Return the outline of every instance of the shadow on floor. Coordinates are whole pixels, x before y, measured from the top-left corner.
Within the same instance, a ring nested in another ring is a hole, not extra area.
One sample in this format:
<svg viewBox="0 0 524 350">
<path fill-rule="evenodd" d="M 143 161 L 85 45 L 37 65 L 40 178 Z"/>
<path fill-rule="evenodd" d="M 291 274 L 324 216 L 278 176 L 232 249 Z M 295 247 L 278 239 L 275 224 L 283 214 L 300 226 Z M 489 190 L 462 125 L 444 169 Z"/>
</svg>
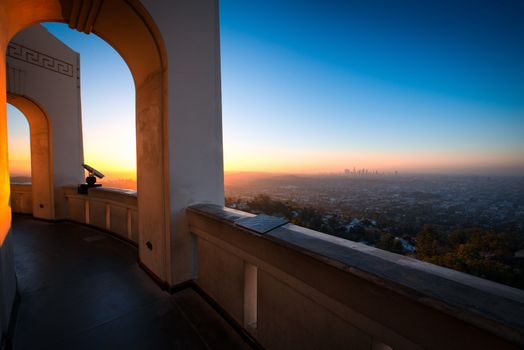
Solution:
<svg viewBox="0 0 524 350">
<path fill-rule="evenodd" d="M 20 298 L 13 343 L 14 349 L 246 349 L 250 348 L 222 317 L 194 291 L 188 288 L 171 295 L 161 290 L 137 264 L 137 251 L 134 247 L 98 230 L 67 222 L 51 223 L 34 220 L 27 216 L 14 216 L 13 223 L 16 268 Z"/>
</svg>

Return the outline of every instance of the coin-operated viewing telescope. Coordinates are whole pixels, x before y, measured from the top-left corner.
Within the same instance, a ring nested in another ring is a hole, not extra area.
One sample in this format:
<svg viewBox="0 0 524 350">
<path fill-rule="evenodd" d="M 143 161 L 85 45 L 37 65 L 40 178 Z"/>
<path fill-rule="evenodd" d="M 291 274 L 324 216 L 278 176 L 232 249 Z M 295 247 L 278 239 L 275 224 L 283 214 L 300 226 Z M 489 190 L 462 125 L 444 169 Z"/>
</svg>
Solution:
<svg viewBox="0 0 524 350">
<path fill-rule="evenodd" d="M 105 175 L 100 172 L 94 168 L 86 164 L 82 164 L 83 168 L 88 171 L 88 175 L 86 178 L 86 183 L 78 185 L 78 193 L 81 194 L 86 194 L 88 193 L 88 189 L 94 187 L 100 187 L 103 185 L 95 183 L 97 182 L 96 178 L 103 178 Z"/>
</svg>

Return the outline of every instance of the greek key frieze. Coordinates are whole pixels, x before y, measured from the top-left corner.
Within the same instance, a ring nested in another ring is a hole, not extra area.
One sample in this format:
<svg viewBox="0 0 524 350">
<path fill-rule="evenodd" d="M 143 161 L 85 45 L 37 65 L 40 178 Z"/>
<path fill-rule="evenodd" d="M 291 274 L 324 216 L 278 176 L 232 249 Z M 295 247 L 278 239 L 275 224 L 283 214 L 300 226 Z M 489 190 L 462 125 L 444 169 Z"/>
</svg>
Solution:
<svg viewBox="0 0 524 350">
<path fill-rule="evenodd" d="M 8 45 L 7 56 L 16 59 L 38 66 L 42 68 L 50 70 L 57 73 L 65 75 L 72 78 L 74 74 L 73 65 L 67 62 L 26 47 L 22 45 L 16 43 L 10 42 Z"/>
</svg>

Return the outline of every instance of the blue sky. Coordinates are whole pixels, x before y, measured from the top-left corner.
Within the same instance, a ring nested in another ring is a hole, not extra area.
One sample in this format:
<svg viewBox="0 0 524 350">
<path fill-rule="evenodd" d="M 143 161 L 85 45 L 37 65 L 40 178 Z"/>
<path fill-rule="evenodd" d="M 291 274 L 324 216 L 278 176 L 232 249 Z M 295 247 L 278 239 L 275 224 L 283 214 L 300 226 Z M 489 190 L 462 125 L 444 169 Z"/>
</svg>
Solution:
<svg viewBox="0 0 524 350">
<path fill-rule="evenodd" d="M 241 135 L 243 145 L 262 135 L 267 144 L 280 144 L 286 149 L 334 152 L 388 152 L 401 154 L 412 153 L 460 153 L 471 158 L 493 153 L 514 154 L 524 160 L 524 37 L 523 4 L 516 2 L 484 2 L 404 1 L 289 1 L 274 3 L 259 1 L 222 1 L 221 31 L 222 37 L 224 131 L 226 140 Z M 248 128 L 254 122 L 257 128 Z"/>
<path fill-rule="evenodd" d="M 289 1 L 242 1 L 224 0 L 220 2 L 221 28 L 224 152 L 226 170 L 257 170 L 293 172 L 333 172 L 356 166 L 388 171 L 392 170 L 445 172 L 489 170 L 524 174 L 524 3 L 520 1 Z M 118 54 L 95 36 L 87 36 L 70 30 L 63 24 L 45 24 L 50 31 L 82 55 L 82 91 L 86 161 L 91 157 L 103 168 L 116 160 L 122 169 L 134 169 L 135 161 L 129 150 L 134 147 L 134 88 L 131 76 Z M 92 140 L 110 140 L 111 144 L 100 149 Z M 116 100 L 108 101 L 106 97 L 116 93 Z"/>
</svg>

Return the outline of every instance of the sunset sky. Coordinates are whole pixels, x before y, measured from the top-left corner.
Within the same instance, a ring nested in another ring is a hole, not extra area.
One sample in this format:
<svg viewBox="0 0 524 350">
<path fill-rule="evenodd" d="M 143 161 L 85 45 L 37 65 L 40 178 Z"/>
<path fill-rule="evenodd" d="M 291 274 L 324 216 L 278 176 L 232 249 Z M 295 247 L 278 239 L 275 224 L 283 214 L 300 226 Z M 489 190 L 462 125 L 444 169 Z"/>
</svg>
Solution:
<svg viewBox="0 0 524 350">
<path fill-rule="evenodd" d="M 345 168 L 366 168 L 387 171 L 524 174 L 524 20 L 524 2 L 520 1 L 272 1 L 243 1 L 221 0 L 221 30 L 224 154 L 226 171 L 261 171 L 302 173 L 341 172 Z M 85 160 L 100 170 L 116 174 L 133 172 L 135 168 L 134 87 L 128 68 L 115 51 L 95 35 L 88 36 L 71 30 L 64 24 L 45 24 L 52 33 L 82 55 L 82 100 Z M 14 173 L 23 124 L 10 107 L 9 114 L 11 168 Z"/>
</svg>

